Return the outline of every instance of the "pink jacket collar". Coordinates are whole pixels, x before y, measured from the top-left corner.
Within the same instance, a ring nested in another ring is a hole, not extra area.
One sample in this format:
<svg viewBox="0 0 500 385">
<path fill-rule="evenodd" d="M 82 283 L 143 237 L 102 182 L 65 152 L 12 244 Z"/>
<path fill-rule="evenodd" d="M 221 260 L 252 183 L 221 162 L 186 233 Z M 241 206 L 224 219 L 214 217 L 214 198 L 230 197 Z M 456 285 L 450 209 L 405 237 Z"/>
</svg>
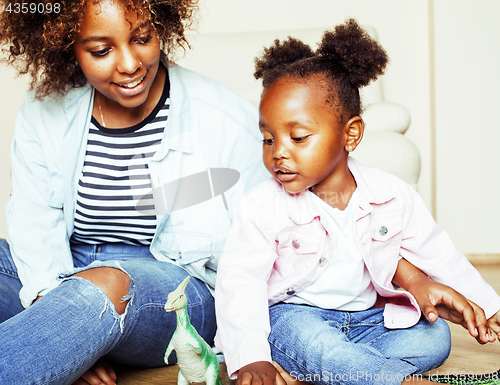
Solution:
<svg viewBox="0 0 500 385">
<path fill-rule="evenodd" d="M 362 169 L 366 167 L 352 157 L 348 157 L 348 166 L 356 182 L 359 195 L 358 208 L 356 211 L 355 218 L 357 220 L 371 213 L 371 204 L 383 204 L 395 198 L 395 192 L 390 184 L 382 179 L 374 180 L 372 173 L 362 173 Z M 300 193 L 292 194 L 287 193 L 281 185 L 280 187 L 284 194 L 288 215 L 292 221 L 298 225 L 309 223 L 320 214 L 315 205 L 311 202 L 312 197 L 308 190 Z"/>
</svg>

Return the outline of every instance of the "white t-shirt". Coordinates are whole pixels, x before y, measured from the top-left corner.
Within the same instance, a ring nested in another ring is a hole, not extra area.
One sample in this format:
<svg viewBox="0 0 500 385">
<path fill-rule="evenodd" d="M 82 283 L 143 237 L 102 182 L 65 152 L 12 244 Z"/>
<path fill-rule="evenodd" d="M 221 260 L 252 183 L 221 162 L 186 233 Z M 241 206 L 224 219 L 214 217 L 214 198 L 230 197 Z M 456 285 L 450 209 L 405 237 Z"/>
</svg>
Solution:
<svg viewBox="0 0 500 385">
<path fill-rule="evenodd" d="M 355 190 L 345 210 L 341 210 L 331 207 L 320 198 L 313 194 L 313 200 L 320 209 L 322 221 L 333 243 L 333 251 L 327 267 L 320 277 L 311 285 L 285 301 L 286 303 L 304 304 L 322 308 L 346 311 L 359 311 L 369 309 L 375 304 L 377 296 L 354 235 L 354 212 L 357 205 L 357 190 Z"/>
</svg>

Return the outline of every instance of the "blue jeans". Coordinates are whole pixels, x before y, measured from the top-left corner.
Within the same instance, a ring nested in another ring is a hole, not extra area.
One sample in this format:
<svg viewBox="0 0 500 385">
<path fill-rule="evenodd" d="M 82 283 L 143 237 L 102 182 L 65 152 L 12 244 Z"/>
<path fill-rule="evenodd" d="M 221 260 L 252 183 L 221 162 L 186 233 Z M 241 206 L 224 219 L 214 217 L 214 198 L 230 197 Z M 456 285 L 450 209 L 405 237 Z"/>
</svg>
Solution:
<svg viewBox="0 0 500 385">
<path fill-rule="evenodd" d="M 129 302 L 123 315 L 117 313 L 112 303 L 99 287 L 82 278 L 68 275 L 63 278 L 61 284 L 25 310 L 21 306 L 18 295 L 21 285 L 6 242 L 0 239 L 0 323 L 0 362 L 0 384 L 72 384 L 101 357 L 105 356 L 111 361 L 145 367 L 163 366 L 166 348 L 176 327 L 175 313 L 166 313 L 164 309 L 168 294 L 189 274 L 174 264 L 158 261 L 151 255 L 148 247 L 133 246 L 121 244 L 108 244 L 99 246 L 81 245 L 72 245 L 75 270 L 72 274 L 83 269 L 102 266 L 119 268 L 130 276 Z M 188 312 L 191 322 L 203 338 L 212 343 L 216 329 L 214 300 L 204 283 L 196 279 L 191 279 L 185 291 L 188 299 Z M 175 362 L 175 353 L 169 359 Z"/>
<path fill-rule="evenodd" d="M 327 310 L 310 306 L 281 303 L 270 307 L 271 332 L 269 338 L 273 360 L 279 363 L 293 378 L 316 384 L 400 384 L 408 375 L 425 372 L 440 365 L 447 359 L 451 348 L 451 339 L 448 325 L 441 319 L 432 324 L 423 318 L 413 327 L 406 329 L 386 329 L 383 322 L 383 309 L 377 308 L 356 312 L 347 312 Z"/>
</svg>

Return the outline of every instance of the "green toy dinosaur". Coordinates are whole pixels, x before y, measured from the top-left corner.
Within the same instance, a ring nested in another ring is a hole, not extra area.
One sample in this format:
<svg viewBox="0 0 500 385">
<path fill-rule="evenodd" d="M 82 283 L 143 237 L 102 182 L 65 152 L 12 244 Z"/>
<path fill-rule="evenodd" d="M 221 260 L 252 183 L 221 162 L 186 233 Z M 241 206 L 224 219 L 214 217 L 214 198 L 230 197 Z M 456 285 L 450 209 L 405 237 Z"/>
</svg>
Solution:
<svg viewBox="0 0 500 385">
<path fill-rule="evenodd" d="M 165 363 L 168 363 L 168 358 L 174 349 L 175 350 L 179 367 L 177 384 L 180 385 L 187 385 L 191 383 L 199 383 L 204 382 L 208 385 L 223 385 L 220 375 L 220 368 L 218 360 L 212 349 L 198 333 L 190 323 L 187 311 L 187 299 L 184 292 L 190 278 L 189 276 L 182 281 L 177 289 L 169 294 L 165 309 L 167 312 L 176 311 L 177 327 L 169 343 L 164 357 Z"/>
</svg>

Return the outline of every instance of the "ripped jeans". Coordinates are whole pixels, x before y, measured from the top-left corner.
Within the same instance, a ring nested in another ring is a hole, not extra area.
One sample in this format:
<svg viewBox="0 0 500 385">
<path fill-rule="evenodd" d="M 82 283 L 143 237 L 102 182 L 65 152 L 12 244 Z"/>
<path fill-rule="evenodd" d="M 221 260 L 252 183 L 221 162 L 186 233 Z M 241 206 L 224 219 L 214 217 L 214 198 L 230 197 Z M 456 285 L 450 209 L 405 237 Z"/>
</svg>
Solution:
<svg viewBox="0 0 500 385">
<path fill-rule="evenodd" d="M 155 367 L 165 365 L 163 360 L 166 348 L 176 327 L 175 313 L 166 313 L 164 307 L 168 296 L 189 273 L 173 264 L 156 260 L 146 247 L 119 244 L 91 245 L 72 245 L 75 270 L 63 278 L 62 283 L 24 311 L 18 296 L 21 285 L 6 242 L 0 238 L 0 323 L 0 384 L 71 384 L 93 365 L 100 357 L 106 356 L 110 361 L 144 367 Z M 99 287 L 82 278 L 69 276 L 81 270 L 98 266 L 114 267 L 126 272 L 130 277 L 129 302 L 123 315 L 118 314 L 110 300 Z M 201 281 L 192 278 L 185 291 L 188 299 L 188 312 L 191 322 L 205 340 L 212 344 L 216 327 L 214 301 L 209 291 Z M 171 354 L 169 363 L 175 363 L 175 354 Z"/>
</svg>

